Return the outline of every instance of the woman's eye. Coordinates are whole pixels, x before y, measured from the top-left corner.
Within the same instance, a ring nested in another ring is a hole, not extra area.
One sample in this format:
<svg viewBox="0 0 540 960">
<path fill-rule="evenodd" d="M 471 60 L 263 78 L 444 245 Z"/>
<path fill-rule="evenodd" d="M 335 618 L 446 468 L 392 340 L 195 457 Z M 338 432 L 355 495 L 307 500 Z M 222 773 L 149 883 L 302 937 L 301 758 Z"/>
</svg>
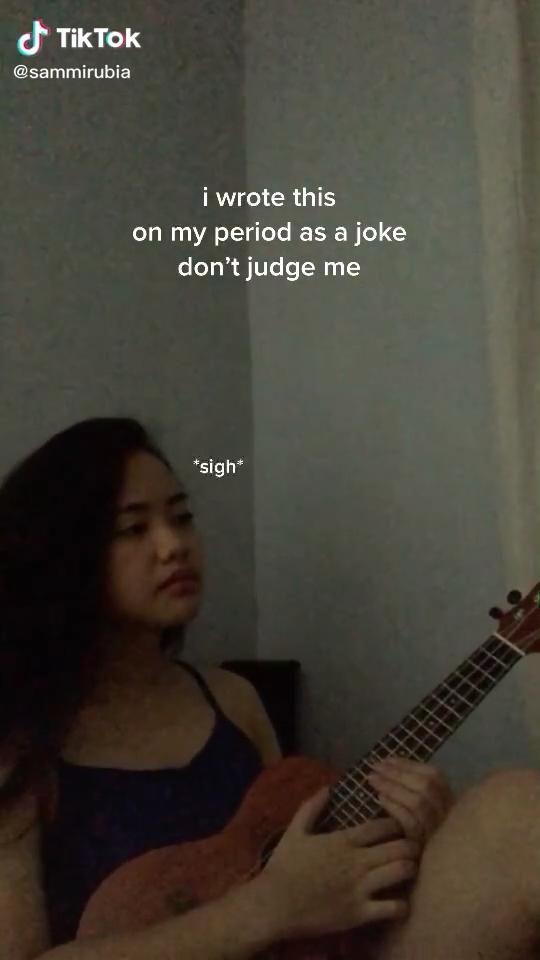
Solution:
<svg viewBox="0 0 540 960">
<path fill-rule="evenodd" d="M 183 525 L 191 522 L 193 518 L 193 513 L 189 512 L 184 512 L 184 513 L 173 516 L 173 522 L 178 525 Z"/>
<path fill-rule="evenodd" d="M 118 536 L 135 536 L 142 535 L 145 531 L 147 527 L 143 524 L 135 524 L 131 526 L 122 530 L 117 531 Z"/>
<path fill-rule="evenodd" d="M 115 535 L 122 538 L 137 537 L 143 535 L 147 529 L 147 524 L 139 523 L 117 531 Z M 184 513 L 171 516 L 171 522 L 176 526 L 183 526 L 189 524 L 193 519 L 193 513 L 189 512 L 184 512 Z"/>
</svg>

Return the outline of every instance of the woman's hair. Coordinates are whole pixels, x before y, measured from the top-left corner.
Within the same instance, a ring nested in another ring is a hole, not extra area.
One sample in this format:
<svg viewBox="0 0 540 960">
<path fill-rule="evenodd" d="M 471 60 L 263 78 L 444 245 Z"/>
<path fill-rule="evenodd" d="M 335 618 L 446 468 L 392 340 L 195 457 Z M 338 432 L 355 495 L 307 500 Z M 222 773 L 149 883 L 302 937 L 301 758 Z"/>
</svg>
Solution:
<svg viewBox="0 0 540 960">
<path fill-rule="evenodd" d="M 127 459 L 136 451 L 147 451 L 171 467 L 142 425 L 131 418 L 96 418 L 80 422 L 52 437 L 11 471 L 0 487 L 0 750 L 16 743 L 18 760 L 7 781 L 0 788 L 0 802 L 11 800 L 39 781 L 59 754 L 70 726 L 97 677 L 100 664 L 100 639 L 105 589 L 105 554 L 110 540 Z"/>
</svg>

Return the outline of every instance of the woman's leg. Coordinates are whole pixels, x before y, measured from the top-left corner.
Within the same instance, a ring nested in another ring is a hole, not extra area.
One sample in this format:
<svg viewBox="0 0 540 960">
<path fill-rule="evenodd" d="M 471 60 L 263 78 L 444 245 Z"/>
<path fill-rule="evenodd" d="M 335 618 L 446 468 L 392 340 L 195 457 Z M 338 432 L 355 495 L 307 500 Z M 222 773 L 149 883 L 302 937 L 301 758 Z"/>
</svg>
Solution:
<svg viewBox="0 0 540 960">
<path fill-rule="evenodd" d="M 417 881 L 411 894 L 411 911 L 407 920 L 387 927 L 382 933 L 374 952 L 375 960 L 532 960 L 540 956 L 540 773 L 532 770 L 510 770 L 495 773 L 462 795 L 456 802 L 445 821 L 429 842 L 424 852 Z"/>
</svg>

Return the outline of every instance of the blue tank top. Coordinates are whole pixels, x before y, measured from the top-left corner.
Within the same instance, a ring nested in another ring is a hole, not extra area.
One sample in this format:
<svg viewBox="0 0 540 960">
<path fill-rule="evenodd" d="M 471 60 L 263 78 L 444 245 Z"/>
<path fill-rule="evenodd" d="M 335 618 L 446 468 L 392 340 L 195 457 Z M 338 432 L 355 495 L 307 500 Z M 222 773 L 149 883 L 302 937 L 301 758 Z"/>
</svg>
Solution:
<svg viewBox="0 0 540 960">
<path fill-rule="evenodd" d="M 246 792 L 263 768 L 258 750 L 248 737 L 225 715 L 199 672 L 183 661 L 178 661 L 193 675 L 216 714 L 214 729 L 204 747 L 186 766 L 151 770 L 133 770 L 75 765 L 60 758 L 57 769 L 58 785 L 57 803 L 53 819 L 44 825 L 42 836 L 43 883 L 50 922 L 52 947 L 73 940 L 86 903 L 102 882 L 116 869 L 133 858 L 163 846 L 201 839 L 221 831 L 237 810 Z"/>
</svg>

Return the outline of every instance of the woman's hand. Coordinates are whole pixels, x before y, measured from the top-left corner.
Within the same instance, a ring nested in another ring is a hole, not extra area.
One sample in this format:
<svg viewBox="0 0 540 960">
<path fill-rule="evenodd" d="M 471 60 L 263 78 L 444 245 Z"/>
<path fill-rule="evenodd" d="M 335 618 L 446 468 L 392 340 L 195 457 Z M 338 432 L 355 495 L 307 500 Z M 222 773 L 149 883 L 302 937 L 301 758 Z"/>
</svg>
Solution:
<svg viewBox="0 0 540 960">
<path fill-rule="evenodd" d="M 374 773 L 370 774 L 367 778 L 377 793 L 380 805 L 400 824 L 406 837 L 420 843 L 422 847 L 444 820 L 455 799 L 451 788 L 441 772 L 434 767 L 421 762 L 398 757 L 391 757 L 372 765 Z"/>
<path fill-rule="evenodd" d="M 403 886 L 416 879 L 421 851 L 419 842 L 400 837 L 401 825 L 394 818 L 380 817 L 355 826 L 334 830 L 328 833 L 313 833 L 313 828 L 328 803 L 330 792 L 326 786 L 300 806 L 265 867 L 252 882 L 257 885 L 271 921 L 273 943 L 282 940 L 323 936 L 386 920 L 404 919 L 409 913 L 409 890 Z"/>
</svg>

